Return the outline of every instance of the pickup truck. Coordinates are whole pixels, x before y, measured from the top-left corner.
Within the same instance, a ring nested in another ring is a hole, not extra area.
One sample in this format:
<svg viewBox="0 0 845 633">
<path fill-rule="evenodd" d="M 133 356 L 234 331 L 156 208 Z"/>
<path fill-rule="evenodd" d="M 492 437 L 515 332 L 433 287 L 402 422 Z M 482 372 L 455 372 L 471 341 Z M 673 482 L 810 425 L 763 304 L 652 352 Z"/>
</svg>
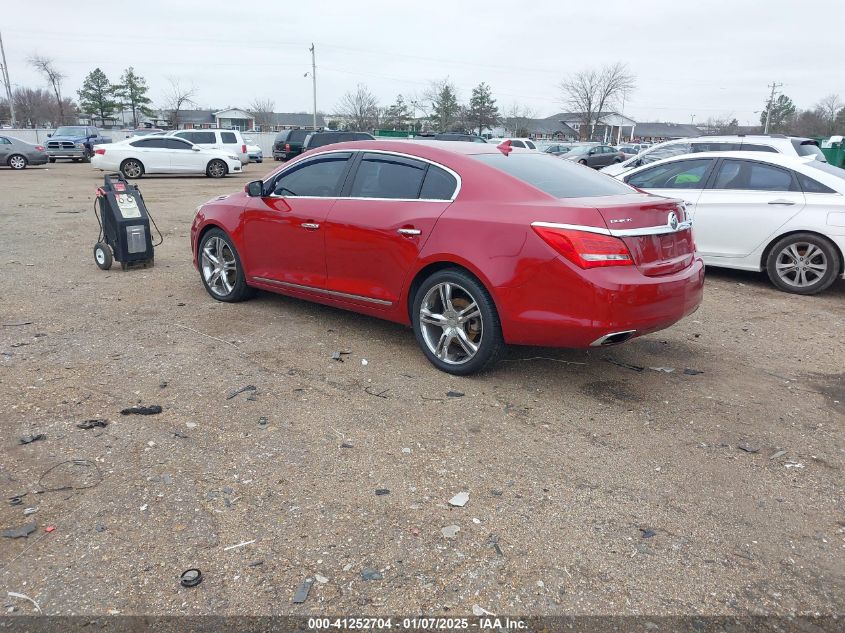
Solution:
<svg viewBox="0 0 845 633">
<path fill-rule="evenodd" d="M 50 134 L 46 146 L 49 162 L 53 163 L 59 158 L 69 158 L 76 162 L 83 161 L 88 163 L 93 155 L 93 145 L 112 143 L 111 138 L 102 137 L 97 127 L 87 126 L 61 126 L 54 133 Z"/>
</svg>

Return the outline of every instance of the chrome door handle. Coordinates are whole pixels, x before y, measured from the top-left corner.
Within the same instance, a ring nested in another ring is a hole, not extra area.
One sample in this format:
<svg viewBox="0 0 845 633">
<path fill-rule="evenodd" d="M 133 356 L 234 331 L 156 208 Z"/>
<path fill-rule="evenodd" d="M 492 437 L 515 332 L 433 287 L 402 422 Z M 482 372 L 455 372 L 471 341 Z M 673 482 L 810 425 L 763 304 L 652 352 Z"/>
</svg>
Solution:
<svg viewBox="0 0 845 633">
<path fill-rule="evenodd" d="M 396 231 L 400 234 L 407 236 L 417 236 L 421 234 L 421 230 L 417 229 L 409 228 L 401 228 Z"/>
<path fill-rule="evenodd" d="M 300 226 L 308 230 L 315 230 L 319 229 L 320 224 L 316 223 L 303 222 Z"/>
<path fill-rule="evenodd" d="M 778 200 L 773 200 L 768 202 L 769 205 L 776 205 L 791 206 L 795 204 L 795 202 L 789 200 L 781 199 L 776 199 Z"/>
</svg>

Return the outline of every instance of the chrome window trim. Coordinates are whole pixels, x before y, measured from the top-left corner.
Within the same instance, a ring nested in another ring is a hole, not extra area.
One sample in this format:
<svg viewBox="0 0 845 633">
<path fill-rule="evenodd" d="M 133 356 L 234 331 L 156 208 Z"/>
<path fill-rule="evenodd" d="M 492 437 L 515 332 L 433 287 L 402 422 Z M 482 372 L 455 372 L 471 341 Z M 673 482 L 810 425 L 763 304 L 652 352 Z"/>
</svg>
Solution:
<svg viewBox="0 0 845 633">
<path fill-rule="evenodd" d="M 666 225 L 628 229 L 613 230 L 597 227 L 559 223 L 543 222 L 532 222 L 532 226 L 570 230 L 575 230 L 588 232 L 616 237 L 631 237 L 653 235 L 669 234 L 674 233 L 692 228 L 693 221 L 689 220 L 678 224 L 676 228 Z"/>
<path fill-rule="evenodd" d="M 257 281 L 274 285 L 326 295 L 334 297 L 345 298 L 379 305 L 388 306 L 394 305 L 391 301 L 384 300 L 353 294 L 313 287 L 289 282 L 285 282 L 263 277 L 253 277 Z"/>
<path fill-rule="evenodd" d="M 462 177 L 452 169 L 433 160 L 410 154 L 390 150 L 368 149 L 359 149 L 335 149 L 311 153 L 302 160 L 280 170 L 275 177 L 281 177 L 284 172 L 295 167 L 299 163 L 315 157 L 328 154 L 357 153 L 361 152 L 391 155 L 427 163 L 440 168 L 453 176 L 456 180 L 456 187 L 451 198 L 426 198 L 408 199 L 341 196 L 324 197 L 320 196 L 295 196 L 295 198 L 350 200 L 387 200 L 407 202 L 453 202 L 459 194 L 462 187 Z M 284 196 L 271 195 L 267 197 L 279 198 Z"/>
</svg>

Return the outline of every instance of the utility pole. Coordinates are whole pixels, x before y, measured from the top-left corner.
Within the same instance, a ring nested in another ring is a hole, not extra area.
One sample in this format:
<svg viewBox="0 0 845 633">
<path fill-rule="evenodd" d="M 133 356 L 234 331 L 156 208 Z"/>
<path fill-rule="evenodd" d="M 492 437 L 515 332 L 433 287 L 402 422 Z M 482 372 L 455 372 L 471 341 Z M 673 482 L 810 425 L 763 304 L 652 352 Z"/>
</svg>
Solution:
<svg viewBox="0 0 845 633">
<path fill-rule="evenodd" d="M 312 71 L 313 103 L 313 130 L 317 131 L 317 113 L 316 80 L 315 47 L 313 43 L 309 49 L 312 55 Z"/>
<path fill-rule="evenodd" d="M 694 120 L 696 115 L 694 114 L 692 114 L 691 117 L 691 125 L 695 126 L 694 125 Z"/>
<path fill-rule="evenodd" d="M 5 53 L 2 40 L 2 36 L 0 33 L 0 58 L 2 58 L 2 77 L 6 88 L 6 92 L 9 104 L 11 121 L 13 128 L 16 120 L 11 87 Z"/>
<path fill-rule="evenodd" d="M 764 128 L 764 134 L 768 134 L 772 107 L 775 96 L 776 89 L 783 86 L 783 83 L 779 84 L 774 82 L 767 87 L 771 87 L 770 99 L 769 99 L 766 111 L 766 116 Z"/>
</svg>

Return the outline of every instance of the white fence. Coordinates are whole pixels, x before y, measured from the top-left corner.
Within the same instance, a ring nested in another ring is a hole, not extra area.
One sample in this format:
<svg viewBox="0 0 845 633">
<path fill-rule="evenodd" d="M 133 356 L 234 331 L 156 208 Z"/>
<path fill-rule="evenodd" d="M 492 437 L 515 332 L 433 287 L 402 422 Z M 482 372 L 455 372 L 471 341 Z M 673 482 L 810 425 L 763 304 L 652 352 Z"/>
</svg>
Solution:
<svg viewBox="0 0 845 633">
<path fill-rule="evenodd" d="M 1 129 L 0 135 L 16 138 L 30 143 L 43 144 L 48 140 L 48 134 L 54 133 L 54 129 Z M 263 133 L 253 132 L 241 133 L 248 144 L 255 144 L 261 147 L 265 159 L 272 160 L 272 147 L 276 134 L 272 132 Z M 101 130 L 101 134 L 107 138 L 111 138 L 113 142 L 121 141 L 127 138 L 131 135 L 131 131 L 127 130 Z"/>
</svg>

